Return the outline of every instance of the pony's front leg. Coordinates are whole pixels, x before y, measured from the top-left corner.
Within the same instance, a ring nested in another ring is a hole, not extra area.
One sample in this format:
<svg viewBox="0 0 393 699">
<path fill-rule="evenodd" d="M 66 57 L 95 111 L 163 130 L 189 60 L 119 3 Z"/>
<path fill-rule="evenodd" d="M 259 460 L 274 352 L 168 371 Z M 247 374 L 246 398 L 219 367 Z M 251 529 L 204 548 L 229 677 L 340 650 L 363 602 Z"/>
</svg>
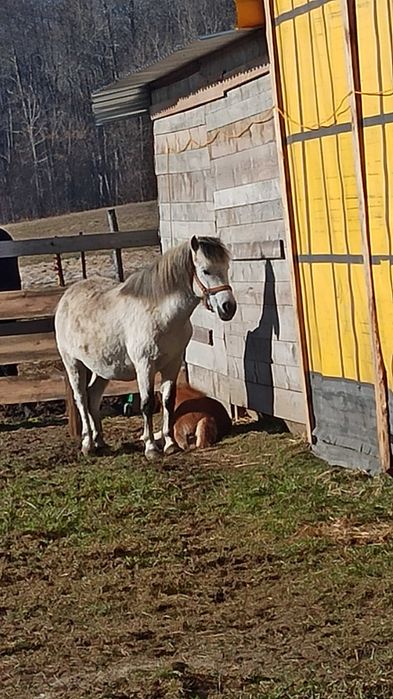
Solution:
<svg viewBox="0 0 393 699">
<path fill-rule="evenodd" d="M 173 436 L 173 423 L 176 393 L 176 382 L 181 365 L 181 358 L 176 360 L 164 369 L 161 373 L 162 380 L 161 383 L 161 390 L 163 410 L 163 416 L 162 435 L 164 442 L 164 454 L 171 454 L 176 452 L 178 448 Z"/>
<path fill-rule="evenodd" d="M 153 417 L 155 405 L 154 382 L 155 371 L 149 365 L 144 363 L 136 367 L 137 378 L 141 402 L 141 408 L 144 420 L 144 426 L 143 439 L 145 446 L 145 455 L 147 459 L 152 460 L 161 454 L 154 440 L 153 423 Z"/>
</svg>

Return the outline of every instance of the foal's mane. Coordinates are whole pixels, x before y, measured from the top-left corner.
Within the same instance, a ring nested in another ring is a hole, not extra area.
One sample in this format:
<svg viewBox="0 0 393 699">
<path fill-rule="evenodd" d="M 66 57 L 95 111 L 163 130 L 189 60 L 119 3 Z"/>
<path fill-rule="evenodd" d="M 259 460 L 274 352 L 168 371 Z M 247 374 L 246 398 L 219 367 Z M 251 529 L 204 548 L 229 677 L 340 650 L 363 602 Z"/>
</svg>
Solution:
<svg viewBox="0 0 393 699">
<path fill-rule="evenodd" d="M 122 294 L 130 295 L 136 298 L 141 298 L 156 301 L 161 300 L 164 295 L 169 295 L 180 288 L 185 290 L 191 288 L 194 269 L 191 251 L 190 242 L 188 241 L 170 249 L 163 255 L 154 260 L 152 264 L 139 270 L 132 272 L 122 285 L 120 290 Z M 210 237 L 198 237 L 199 247 L 206 258 L 214 262 L 223 263 L 229 261 L 229 252 L 222 242 L 218 238 Z"/>
</svg>

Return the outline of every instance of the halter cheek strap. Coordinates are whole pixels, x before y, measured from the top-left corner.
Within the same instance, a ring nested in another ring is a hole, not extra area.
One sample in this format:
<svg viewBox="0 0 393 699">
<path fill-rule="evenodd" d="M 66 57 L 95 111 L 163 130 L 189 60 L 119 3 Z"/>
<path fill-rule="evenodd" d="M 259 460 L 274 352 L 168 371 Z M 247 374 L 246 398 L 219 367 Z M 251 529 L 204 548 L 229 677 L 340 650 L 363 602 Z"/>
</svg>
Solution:
<svg viewBox="0 0 393 699">
<path fill-rule="evenodd" d="M 213 311 L 210 301 L 210 297 L 222 291 L 232 291 L 232 287 L 228 284 L 218 286 L 210 288 L 205 286 L 194 271 L 194 279 L 197 285 L 201 291 L 202 295 L 201 299 L 203 304 L 208 310 Z"/>
</svg>

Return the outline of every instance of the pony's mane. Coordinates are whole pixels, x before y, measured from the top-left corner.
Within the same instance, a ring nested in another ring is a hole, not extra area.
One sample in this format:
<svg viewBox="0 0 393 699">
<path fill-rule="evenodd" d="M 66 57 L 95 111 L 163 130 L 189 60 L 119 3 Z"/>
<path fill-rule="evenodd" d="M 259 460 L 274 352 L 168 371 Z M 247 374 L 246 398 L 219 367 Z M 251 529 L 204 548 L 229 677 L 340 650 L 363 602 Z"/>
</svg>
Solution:
<svg viewBox="0 0 393 699">
<path fill-rule="evenodd" d="M 194 270 L 191 252 L 190 243 L 187 241 L 170 249 L 162 256 L 156 259 L 151 265 L 131 273 L 122 285 L 121 293 L 135 297 L 156 301 L 160 300 L 164 295 L 168 295 L 179 289 L 190 289 Z M 206 237 L 199 237 L 198 241 L 200 249 L 207 259 L 217 262 L 227 262 L 229 258 L 229 252 L 222 242 L 218 238 Z"/>
</svg>

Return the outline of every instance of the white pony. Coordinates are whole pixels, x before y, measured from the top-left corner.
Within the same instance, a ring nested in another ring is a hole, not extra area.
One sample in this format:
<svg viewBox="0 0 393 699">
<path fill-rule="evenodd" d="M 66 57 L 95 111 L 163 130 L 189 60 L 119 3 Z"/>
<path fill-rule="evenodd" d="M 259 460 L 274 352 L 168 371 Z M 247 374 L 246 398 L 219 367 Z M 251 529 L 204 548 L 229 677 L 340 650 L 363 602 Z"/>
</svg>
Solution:
<svg viewBox="0 0 393 699">
<path fill-rule="evenodd" d="M 163 413 L 162 435 L 164 444 L 164 453 L 172 453 L 176 448 L 172 433 L 172 427 L 176 382 L 186 347 L 192 335 L 190 316 L 201 300 L 209 310 L 216 312 L 223 321 L 232 320 L 236 310 L 236 302 L 228 282 L 229 252 L 217 237 L 195 237 L 168 251 L 146 268 L 134 272 L 121 284 L 97 278 L 77 282 L 66 290 L 58 305 L 55 316 L 55 332 L 58 349 L 68 375 L 82 423 L 82 453 L 87 454 L 104 445 L 99 409 L 103 392 L 109 380 L 138 380 L 144 424 L 145 456 L 150 459 L 155 457 L 159 450 L 154 438 L 152 422 L 154 406 L 154 381 L 156 372 L 160 372 Z"/>
</svg>

